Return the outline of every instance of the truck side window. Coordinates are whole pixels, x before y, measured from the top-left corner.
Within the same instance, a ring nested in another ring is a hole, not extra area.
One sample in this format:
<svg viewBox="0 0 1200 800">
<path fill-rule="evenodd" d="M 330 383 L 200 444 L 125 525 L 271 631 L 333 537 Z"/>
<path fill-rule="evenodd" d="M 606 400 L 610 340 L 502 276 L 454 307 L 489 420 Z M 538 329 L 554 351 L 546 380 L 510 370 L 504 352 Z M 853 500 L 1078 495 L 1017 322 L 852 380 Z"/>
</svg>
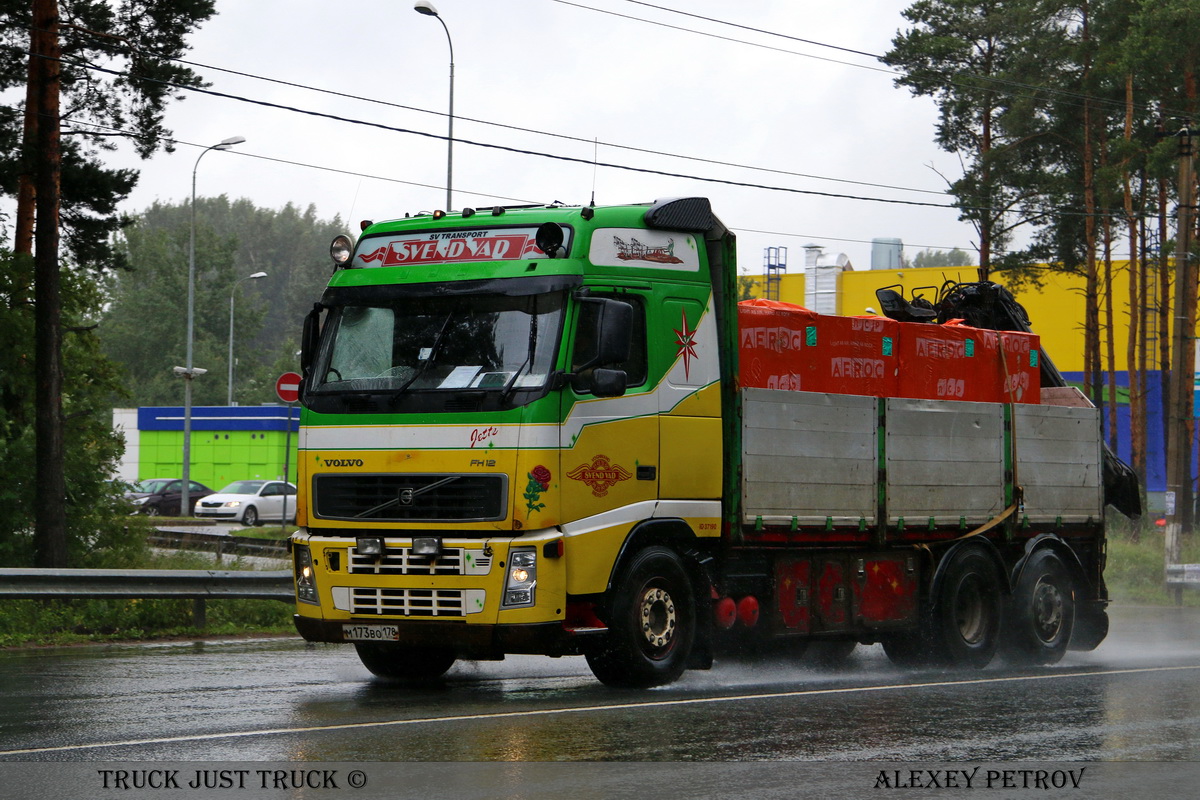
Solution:
<svg viewBox="0 0 1200 800">
<path fill-rule="evenodd" d="M 633 316 L 632 335 L 629 358 L 626 362 L 604 366 L 625 371 L 627 376 L 627 387 L 634 388 L 642 386 L 647 378 L 648 366 L 646 331 L 646 316 L 644 303 L 641 297 L 628 294 L 595 294 L 599 297 L 610 297 L 630 304 L 634 311 Z M 586 362 L 595 348 L 594 343 L 586 339 L 590 332 L 586 325 L 576 329 L 572 354 L 572 371 L 577 371 L 580 365 Z"/>
</svg>

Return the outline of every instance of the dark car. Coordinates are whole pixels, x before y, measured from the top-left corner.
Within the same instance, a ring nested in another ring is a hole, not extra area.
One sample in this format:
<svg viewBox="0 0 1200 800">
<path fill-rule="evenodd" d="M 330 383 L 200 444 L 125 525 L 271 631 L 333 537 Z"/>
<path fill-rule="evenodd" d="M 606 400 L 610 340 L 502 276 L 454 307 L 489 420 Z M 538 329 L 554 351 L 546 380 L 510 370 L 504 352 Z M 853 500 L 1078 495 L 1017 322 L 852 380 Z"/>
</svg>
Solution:
<svg viewBox="0 0 1200 800">
<path fill-rule="evenodd" d="M 136 512 L 154 516 L 183 516 L 180 511 L 183 482 L 181 479 L 147 479 L 134 484 L 126 496 L 133 504 Z M 212 494 L 213 490 L 195 481 L 189 481 L 189 503 Z"/>
</svg>

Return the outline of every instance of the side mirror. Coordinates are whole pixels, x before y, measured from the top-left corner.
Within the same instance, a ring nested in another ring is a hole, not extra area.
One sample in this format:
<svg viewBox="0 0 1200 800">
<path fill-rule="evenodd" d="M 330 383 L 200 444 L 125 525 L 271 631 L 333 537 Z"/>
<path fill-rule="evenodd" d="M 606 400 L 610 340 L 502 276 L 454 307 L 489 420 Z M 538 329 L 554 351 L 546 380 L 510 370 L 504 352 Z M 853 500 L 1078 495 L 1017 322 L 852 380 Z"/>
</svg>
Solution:
<svg viewBox="0 0 1200 800">
<path fill-rule="evenodd" d="M 627 373 L 623 370 L 597 368 L 591 374 L 591 392 L 596 397 L 619 397 L 625 395 L 627 384 Z"/>
<path fill-rule="evenodd" d="M 574 367 L 578 371 L 603 365 L 624 363 L 628 358 L 631 346 L 633 321 L 633 306 L 629 303 L 609 298 L 582 297 L 577 299 L 578 309 L 577 341 L 575 351 L 578 361 Z"/>
<path fill-rule="evenodd" d="M 573 359 L 573 373 L 569 376 L 576 391 L 582 393 L 590 392 L 597 397 L 617 397 L 626 394 L 627 376 L 625 370 L 610 368 L 628 361 L 631 348 L 633 325 L 633 307 L 630 303 L 609 298 L 584 297 L 576 297 L 577 319 Z"/>
<path fill-rule="evenodd" d="M 315 303 L 312 309 L 305 317 L 302 330 L 300 362 L 302 375 L 307 376 L 318 347 L 320 334 L 320 316 L 325 307 L 319 303 Z"/>
<path fill-rule="evenodd" d="M 567 251 L 563 247 L 565 236 L 563 229 L 559 224 L 552 222 L 546 222 L 539 227 L 535 235 L 535 245 L 551 259 L 564 257 Z"/>
</svg>

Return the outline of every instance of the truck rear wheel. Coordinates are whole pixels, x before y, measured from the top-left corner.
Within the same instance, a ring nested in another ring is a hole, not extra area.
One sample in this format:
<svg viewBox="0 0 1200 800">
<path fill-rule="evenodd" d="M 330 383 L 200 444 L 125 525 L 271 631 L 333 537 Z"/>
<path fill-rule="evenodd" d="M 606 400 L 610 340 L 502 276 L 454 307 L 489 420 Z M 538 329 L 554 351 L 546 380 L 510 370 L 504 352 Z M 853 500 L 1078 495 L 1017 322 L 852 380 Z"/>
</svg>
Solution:
<svg viewBox="0 0 1200 800">
<path fill-rule="evenodd" d="M 975 668 L 983 668 L 992 660 L 999 645 L 1003 612 L 1001 577 L 995 563 L 983 548 L 976 546 L 960 547 L 951 554 L 944 570 L 930 618 L 928 633 L 934 660 Z"/>
<path fill-rule="evenodd" d="M 696 635 L 695 592 L 680 557 L 673 551 L 663 547 L 649 547 L 637 554 L 616 587 L 608 611 L 608 632 L 603 643 L 586 654 L 589 667 L 601 682 L 614 687 L 642 688 L 671 683 L 684 671 Z"/>
<path fill-rule="evenodd" d="M 435 648 L 418 648 L 389 643 L 371 643 L 355 643 L 356 651 L 363 665 L 374 675 L 395 680 L 408 681 L 425 681 L 437 678 L 449 670 L 456 660 L 452 651 Z"/>
<path fill-rule="evenodd" d="M 1014 662 L 1044 665 L 1057 663 L 1063 657 L 1071 640 L 1075 615 L 1072 581 L 1066 567 L 1053 551 L 1044 549 L 1033 554 L 1023 569 L 1015 587 L 1010 618 L 1005 638 L 1005 657 Z"/>
</svg>

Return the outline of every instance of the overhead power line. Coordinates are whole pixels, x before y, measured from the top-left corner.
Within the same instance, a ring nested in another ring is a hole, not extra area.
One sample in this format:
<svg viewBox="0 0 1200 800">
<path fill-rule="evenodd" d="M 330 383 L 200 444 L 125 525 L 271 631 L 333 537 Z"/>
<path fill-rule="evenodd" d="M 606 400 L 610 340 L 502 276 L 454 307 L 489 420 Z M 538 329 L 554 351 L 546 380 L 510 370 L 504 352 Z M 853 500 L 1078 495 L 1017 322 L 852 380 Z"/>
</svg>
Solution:
<svg viewBox="0 0 1200 800">
<path fill-rule="evenodd" d="M 455 120 L 513 131 L 648 155 L 672 158 L 700 163 L 779 175 L 899 191 L 945 196 L 944 190 L 924 189 L 806 173 L 707 158 L 604 141 L 475 118 L 456 114 Z M 250 73 L 184 59 L 170 59 L 188 66 L 337 97 L 392 108 L 442 117 L 447 116 L 447 112 L 427 109 L 397 103 Z"/>
<path fill-rule="evenodd" d="M 594 167 L 604 167 L 621 171 L 662 176 L 715 184 L 801 195 L 930 208 L 956 209 L 960 211 L 991 211 L 981 207 L 845 194 L 755 183 L 612 163 L 455 137 L 456 143 L 521 155 L 533 156 Z M 394 126 L 281 104 L 145 76 L 132 76 L 173 88 L 333 121 L 443 141 L 448 139 L 447 135 Z M 60 57 L 59 62 L 116 76 L 130 76 L 127 72 Z M 1125 213 L 1118 209 L 1101 209 L 1091 215 L 1098 217 Z M 1057 209 L 1059 215 L 1088 216 L 1088 212 L 1068 209 Z"/>
<path fill-rule="evenodd" d="M 229 155 L 249 158 L 349 176 L 377 180 L 384 182 L 430 189 L 446 189 L 443 185 L 428 184 L 383 176 L 376 173 L 366 173 L 269 156 L 250 152 L 244 149 L 228 150 Z M 486 192 L 456 189 L 455 192 L 473 196 L 533 205 L 539 201 L 524 198 L 519 198 Z M 121 136 L 136 137 L 135 133 L 111 126 L 84 120 L 69 118 L 64 118 L 64 122 L 104 129 Z M 167 140 L 173 144 L 204 149 L 207 145 L 175 138 Z"/>
<path fill-rule="evenodd" d="M 284 164 L 331 173 L 429 189 L 445 189 L 442 185 L 428 184 L 392 178 L 374 173 L 365 173 L 257 154 L 244 149 L 230 150 L 228 155 Z M 733 225 L 730 230 L 741 233 L 802 238 L 825 241 L 872 244 L 871 240 L 812 234 L 761 230 Z M 462 194 L 534 205 L 544 201 L 525 198 L 517 198 L 489 192 L 462 190 Z M 107 130 L 115 134 L 133 137 L 133 133 L 113 126 L 67 117 L 64 122 Z M 909 246 L 935 250 L 976 249 L 970 246 L 950 245 L 910 244 Z M 172 144 L 202 149 L 208 145 L 175 138 L 170 138 Z"/>
<path fill-rule="evenodd" d="M 455 137 L 455 143 L 522 155 L 539 157 L 594 167 L 601 167 L 634 173 L 655 175 L 737 187 L 829 198 L 934 208 L 959 208 L 954 205 L 911 200 L 854 195 L 746 182 L 593 160 Z M 338 122 L 443 141 L 447 139 L 446 135 L 400 127 L 277 103 L 145 76 L 136 76 L 138 80 L 153 82 L 176 89 Z M 128 72 L 63 58 L 58 60 L 73 66 L 117 76 L 130 77 Z"/>
<path fill-rule="evenodd" d="M 966 81 L 985 83 L 1005 90 L 1010 96 L 1029 98 L 1042 94 L 1057 96 L 1082 104 L 1084 100 L 1118 109 L 1124 109 L 1126 104 L 1122 101 L 1050 86 L 1030 84 L 1003 78 L 954 72 L 941 72 L 947 84 L 964 88 L 977 88 Z M 586 5 L 570 0 L 550 0 L 559 4 L 688 33 L 842 65 L 887 74 L 894 78 L 903 77 L 902 73 L 889 67 L 878 67 L 834 59 L 725 36 Z M 807 39 L 778 32 L 684 11 L 639 0 L 625 0 L 633 4 L 669 13 L 795 42 L 866 57 L 883 62 L 884 56 L 815 40 Z M 1164 109 L 1145 104 L 1133 104 L 1140 110 L 1189 118 L 1190 111 Z"/>
</svg>

